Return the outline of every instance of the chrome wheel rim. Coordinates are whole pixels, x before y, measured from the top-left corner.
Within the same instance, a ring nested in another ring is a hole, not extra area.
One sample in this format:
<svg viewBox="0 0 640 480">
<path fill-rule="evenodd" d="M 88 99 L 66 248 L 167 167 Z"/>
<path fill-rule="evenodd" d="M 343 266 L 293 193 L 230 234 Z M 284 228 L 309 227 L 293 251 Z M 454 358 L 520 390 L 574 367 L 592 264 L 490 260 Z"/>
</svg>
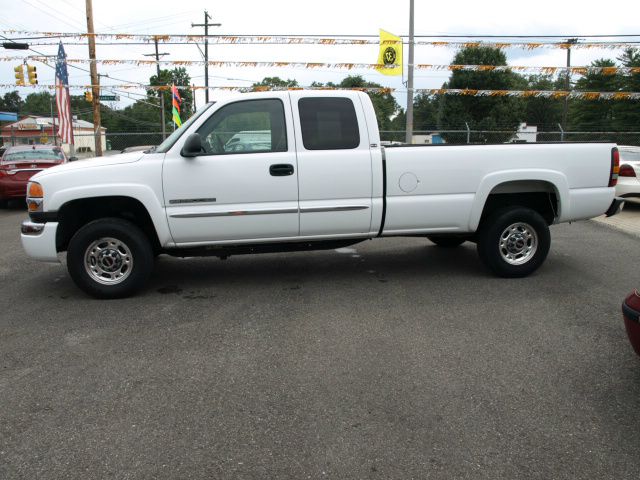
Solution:
<svg viewBox="0 0 640 480">
<path fill-rule="evenodd" d="M 538 237 L 535 230 L 528 223 L 519 222 L 510 225 L 503 231 L 499 238 L 499 249 L 502 259 L 510 265 L 521 265 L 530 261 L 537 251 L 538 243 Z"/>
<path fill-rule="evenodd" d="M 121 283 L 131 274 L 133 266 L 133 256 L 130 249 L 125 243 L 118 239 L 109 237 L 105 237 L 94 241 L 89 246 L 85 252 L 85 269 L 89 276 L 95 281 L 104 285 L 113 285 Z"/>
</svg>

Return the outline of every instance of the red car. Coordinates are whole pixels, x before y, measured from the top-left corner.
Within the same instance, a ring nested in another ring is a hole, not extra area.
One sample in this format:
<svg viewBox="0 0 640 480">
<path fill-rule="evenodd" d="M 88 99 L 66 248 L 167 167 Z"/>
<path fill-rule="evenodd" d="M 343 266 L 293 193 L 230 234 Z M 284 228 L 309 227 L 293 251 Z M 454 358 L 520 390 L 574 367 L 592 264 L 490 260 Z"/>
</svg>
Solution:
<svg viewBox="0 0 640 480">
<path fill-rule="evenodd" d="M 622 306 L 623 315 L 626 331 L 631 344 L 638 355 L 640 355 L 640 294 L 637 289 L 635 290 L 627 296 Z"/>
<path fill-rule="evenodd" d="M 26 196 L 26 185 L 30 178 L 36 173 L 44 169 L 67 162 L 67 158 L 62 149 L 59 147 L 47 145 L 27 145 L 23 146 L 15 146 L 7 148 L 0 161 L 0 205 L 11 199 L 24 199 Z"/>
</svg>

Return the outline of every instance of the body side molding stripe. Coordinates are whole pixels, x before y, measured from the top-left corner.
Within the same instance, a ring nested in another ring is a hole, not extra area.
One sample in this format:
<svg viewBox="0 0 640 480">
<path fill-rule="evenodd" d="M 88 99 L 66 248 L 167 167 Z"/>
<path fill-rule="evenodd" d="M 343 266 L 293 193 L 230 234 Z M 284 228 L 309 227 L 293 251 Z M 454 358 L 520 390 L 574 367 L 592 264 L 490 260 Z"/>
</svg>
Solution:
<svg viewBox="0 0 640 480">
<path fill-rule="evenodd" d="M 304 207 L 300 209 L 301 213 L 329 212 L 350 211 L 369 209 L 371 206 L 363 205 L 346 205 L 342 206 L 321 207 L 323 206 L 315 207 Z"/>
<path fill-rule="evenodd" d="M 216 198 L 198 198 L 196 199 L 173 199 L 168 202 L 171 204 L 176 204 L 197 203 L 207 203 L 212 202 L 210 203 L 216 202 Z"/>
<path fill-rule="evenodd" d="M 213 217 L 236 216 L 259 215 L 282 214 L 298 213 L 298 208 L 284 208 L 282 209 L 274 209 L 252 210 L 218 211 L 220 212 L 205 212 L 179 213 L 170 215 L 171 218 L 196 218 Z"/>
<path fill-rule="evenodd" d="M 344 206 L 320 207 L 293 208 L 273 209 L 249 210 L 221 211 L 215 212 L 200 212 L 178 213 L 170 215 L 171 218 L 201 218 L 212 217 L 235 216 L 260 215 L 286 214 L 299 213 L 337 212 L 342 211 L 351 211 L 367 209 L 371 207 L 364 205 L 346 205 Z"/>
</svg>

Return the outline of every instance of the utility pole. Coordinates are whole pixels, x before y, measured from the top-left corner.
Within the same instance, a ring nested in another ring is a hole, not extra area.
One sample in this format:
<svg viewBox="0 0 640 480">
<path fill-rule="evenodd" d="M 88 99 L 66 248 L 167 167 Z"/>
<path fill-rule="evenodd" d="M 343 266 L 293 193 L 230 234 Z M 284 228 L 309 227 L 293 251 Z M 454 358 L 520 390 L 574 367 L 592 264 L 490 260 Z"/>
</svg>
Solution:
<svg viewBox="0 0 640 480">
<path fill-rule="evenodd" d="M 205 88 L 205 102 L 208 103 L 209 101 L 208 60 L 208 26 L 221 26 L 221 23 L 208 23 L 208 20 L 213 19 L 208 13 L 206 9 L 204 12 L 204 24 L 191 24 L 192 27 L 204 27 L 204 35 L 205 39 L 204 42 L 205 48 L 204 48 Z"/>
<path fill-rule="evenodd" d="M 161 107 L 161 129 L 163 141 L 166 137 L 165 112 L 165 108 L 164 93 L 162 89 L 158 89 L 159 94 Z M 156 61 L 158 82 L 160 83 L 160 66 L 159 61 L 161 56 L 169 55 L 169 53 L 158 53 L 158 37 L 154 35 L 155 53 L 153 54 L 143 54 L 143 56 L 155 56 Z"/>
<path fill-rule="evenodd" d="M 571 87 L 570 83 L 571 73 L 570 75 L 571 59 L 571 49 L 570 45 L 567 49 L 567 60 L 566 64 L 567 68 L 565 79 L 565 91 L 569 92 Z M 567 128 L 568 112 L 568 103 L 569 99 L 567 94 L 564 100 L 564 104 L 562 120 L 562 125 L 565 130 Z M 567 44 L 572 45 L 577 43 L 578 39 L 576 38 L 567 39 Z"/>
<path fill-rule="evenodd" d="M 410 0 L 409 25 L 409 50 L 408 67 L 407 90 L 406 130 L 406 135 L 405 142 L 411 145 L 413 134 L 413 104 L 414 82 L 414 0 Z"/>
<path fill-rule="evenodd" d="M 103 155 L 102 147 L 100 109 L 100 92 L 99 77 L 97 71 L 96 59 L 95 36 L 93 20 L 92 0 L 86 0 L 86 7 L 87 27 L 90 64 L 90 72 L 92 88 L 92 98 L 94 128 L 95 150 L 96 158 Z"/>
</svg>

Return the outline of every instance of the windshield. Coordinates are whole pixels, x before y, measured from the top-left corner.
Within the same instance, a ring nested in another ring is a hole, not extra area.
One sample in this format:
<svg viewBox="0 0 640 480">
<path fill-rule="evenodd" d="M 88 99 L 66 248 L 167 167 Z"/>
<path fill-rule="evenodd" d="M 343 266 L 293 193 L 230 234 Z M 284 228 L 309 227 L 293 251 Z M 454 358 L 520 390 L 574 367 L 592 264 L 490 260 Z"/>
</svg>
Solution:
<svg viewBox="0 0 640 480">
<path fill-rule="evenodd" d="M 205 107 L 198 111 L 184 123 L 181 127 L 176 130 L 163 141 L 160 145 L 155 148 L 150 150 L 149 153 L 166 153 L 176 142 L 182 135 L 193 123 L 197 119 L 216 102 L 209 102 Z"/>
<path fill-rule="evenodd" d="M 64 155 L 60 149 L 31 149 L 27 150 L 22 150 L 11 152 L 6 152 L 2 159 L 3 162 L 17 162 L 22 161 L 45 160 L 50 160 L 57 161 L 64 160 Z"/>
</svg>

